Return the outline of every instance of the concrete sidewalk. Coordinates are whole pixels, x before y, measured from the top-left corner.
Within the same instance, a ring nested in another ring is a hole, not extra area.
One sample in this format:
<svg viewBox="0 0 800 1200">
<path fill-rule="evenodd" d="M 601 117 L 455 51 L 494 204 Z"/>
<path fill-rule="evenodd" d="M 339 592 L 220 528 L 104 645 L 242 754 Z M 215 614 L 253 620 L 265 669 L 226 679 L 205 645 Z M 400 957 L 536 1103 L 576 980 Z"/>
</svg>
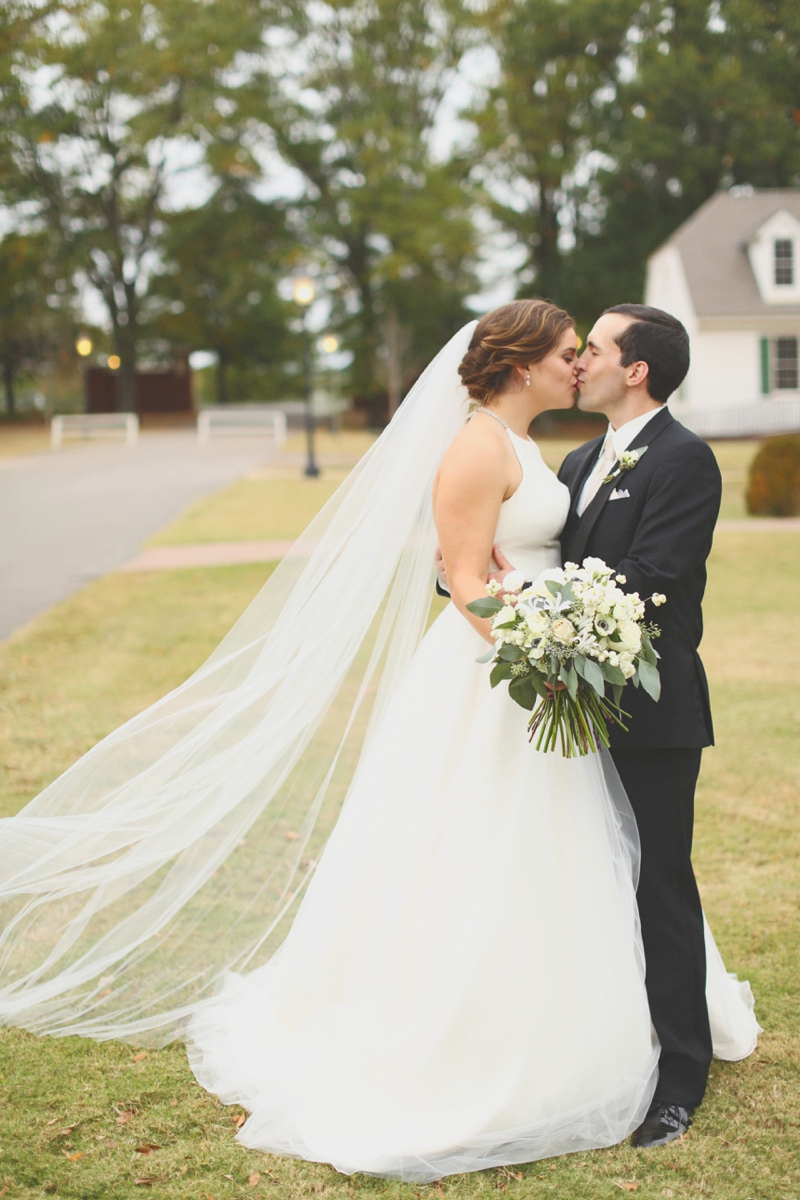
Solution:
<svg viewBox="0 0 800 1200">
<path fill-rule="evenodd" d="M 193 429 L 164 432 L 144 432 L 135 448 L 116 442 L 90 442 L 61 452 L 0 458 L 0 640 L 50 605 L 95 578 L 125 564 L 135 556 L 142 542 L 177 516 L 187 504 L 222 487 L 251 470 L 277 461 L 271 442 L 262 438 L 230 437 L 213 440 L 208 447 L 200 447 Z"/>
</svg>

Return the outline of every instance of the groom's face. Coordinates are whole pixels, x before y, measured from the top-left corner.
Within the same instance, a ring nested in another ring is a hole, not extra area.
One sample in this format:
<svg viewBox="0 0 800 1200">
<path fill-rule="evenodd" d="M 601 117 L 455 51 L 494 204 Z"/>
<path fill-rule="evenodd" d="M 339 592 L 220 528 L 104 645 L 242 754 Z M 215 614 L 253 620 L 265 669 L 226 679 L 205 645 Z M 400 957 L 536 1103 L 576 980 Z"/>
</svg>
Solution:
<svg viewBox="0 0 800 1200">
<path fill-rule="evenodd" d="M 621 350 L 616 340 L 633 319 L 622 314 L 608 313 L 598 319 L 587 338 L 586 346 L 577 363 L 578 406 L 582 411 L 603 413 L 608 405 L 615 405 L 627 395 L 626 369 L 620 365 Z"/>
</svg>

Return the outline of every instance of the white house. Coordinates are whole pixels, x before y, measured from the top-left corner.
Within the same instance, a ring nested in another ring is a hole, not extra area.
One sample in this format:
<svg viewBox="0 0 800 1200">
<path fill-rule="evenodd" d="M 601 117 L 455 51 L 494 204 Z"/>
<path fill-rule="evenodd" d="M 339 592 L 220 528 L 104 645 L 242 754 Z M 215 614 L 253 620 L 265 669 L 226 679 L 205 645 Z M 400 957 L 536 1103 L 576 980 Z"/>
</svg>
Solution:
<svg viewBox="0 0 800 1200">
<path fill-rule="evenodd" d="M 704 436 L 740 436 L 800 428 L 800 379 L 798 375 L 798 344 L 800 340 L 800 189 L 737 189 L 715 194 L 652 255 L 648 264 L 645 303 L 667 310 L 682 321 L 690 334 L 692 359 L 689 375 L 669 404 L 678 418 Z"/>
</svg>

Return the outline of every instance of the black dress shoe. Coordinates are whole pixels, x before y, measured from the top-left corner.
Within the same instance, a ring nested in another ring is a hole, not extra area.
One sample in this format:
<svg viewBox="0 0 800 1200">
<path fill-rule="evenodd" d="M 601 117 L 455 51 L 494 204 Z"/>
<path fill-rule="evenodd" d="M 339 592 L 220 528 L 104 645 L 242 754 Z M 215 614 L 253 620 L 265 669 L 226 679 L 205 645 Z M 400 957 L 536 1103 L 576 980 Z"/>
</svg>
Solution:
<svg viewBox="0 0 800 1200">
<path fill-rule="evenodd" d="M 631 1144 L 636 1147 L 647 1148 L 663 1145 L 682 1137 L 687 1133 L 692 1121 L 690 1111 L 681 1106 L 667 1103 L 656 1103 L 651 1108 L 642 1124 L 632 1135 Z"/>
</svg>

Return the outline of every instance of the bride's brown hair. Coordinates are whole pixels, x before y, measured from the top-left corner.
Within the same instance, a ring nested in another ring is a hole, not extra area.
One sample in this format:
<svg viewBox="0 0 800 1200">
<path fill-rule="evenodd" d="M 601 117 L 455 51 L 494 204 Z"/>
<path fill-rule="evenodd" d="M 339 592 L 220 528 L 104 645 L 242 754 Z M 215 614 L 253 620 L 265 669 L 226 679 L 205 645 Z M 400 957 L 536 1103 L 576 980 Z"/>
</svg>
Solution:
<svg viewBox="0 0 800 1200">
<path fill-rule="evenodd" d="M 540 361 L 555 349 L 563 335 L 574 326 L 573 320 L 564 310 L 545 300 L 534 298 L 513 301 L 486 314 L 478 323 L 468 349 L 459 367 L 459 375 L 472 400 L 484 405 L 494 395 L 508 387 L 515 368 Z"/>
</svg>

